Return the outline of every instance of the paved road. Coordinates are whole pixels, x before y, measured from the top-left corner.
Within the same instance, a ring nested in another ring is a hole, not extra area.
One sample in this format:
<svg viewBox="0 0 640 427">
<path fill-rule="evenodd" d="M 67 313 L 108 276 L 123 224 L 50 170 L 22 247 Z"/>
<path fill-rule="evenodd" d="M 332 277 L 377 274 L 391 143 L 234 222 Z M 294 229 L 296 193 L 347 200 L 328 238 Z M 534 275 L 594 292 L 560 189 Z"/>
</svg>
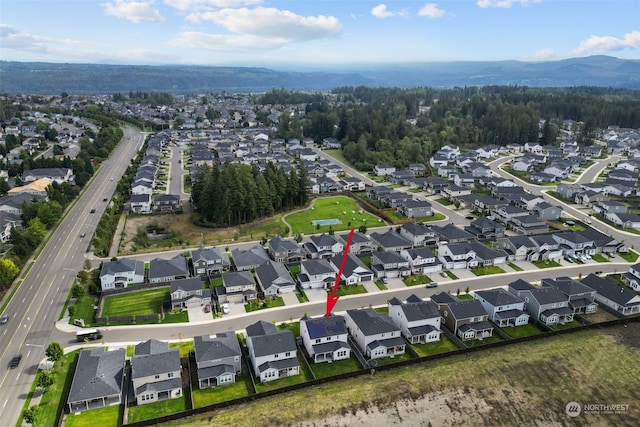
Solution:
<svg viewBox="0 0 640 427">
<path fill-rule="evenodd" d="M 52 334 L 58 337 L 58 332 L 54 327 L 63 307 L 74 277 L 83 266 L 84 260 L 97 224 L 106 206 L 102 198 L 110 198 L 115 191 L 118 181 L 144 142 L 144 134 L 130 128 L 124 128 L 125 136 L 109 160 L 105 161 L 95 177 L 73 206 L 68 209 L 65 217 L 35 260 L 4 311 L 11 318 L 7 324 L 0 326 L 0 426 L 11 426 L 15 425 L 44 353 L 45 346 L 52 341 Z M 5 369 L 9 361 L 15 354 L 22 354 L 23 358 L 19 367 L 12 370 Z M 96 213 L 89 213 L 95 207 Z M 87 233 L 82 239 L 80 233 Z"/>
</svg>

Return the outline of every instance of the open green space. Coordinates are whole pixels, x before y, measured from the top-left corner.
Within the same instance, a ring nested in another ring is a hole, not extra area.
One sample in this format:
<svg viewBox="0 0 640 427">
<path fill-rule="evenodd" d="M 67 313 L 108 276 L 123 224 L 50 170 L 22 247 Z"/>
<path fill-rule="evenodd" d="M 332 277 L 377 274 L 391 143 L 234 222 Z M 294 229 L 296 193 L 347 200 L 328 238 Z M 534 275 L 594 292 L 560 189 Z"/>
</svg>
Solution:
<svg viewBox="0 0 640 427">
<path fill-rule="evenodd" d="M 577 327 L 578 326 L 582 326 L 582 322 L 576 319 L 575 319 L 570 322 L 565 323 L 563 324 L 559 324 L 551 325 L 550 327 L 555 330 L 560 330 Z"/>
<path fill-rule="evenodd" d="M 299 369 L 300 375 L 294 375 L 280 379 L 263 383 L 259 383 L 259 382 L 255 384 L 256 392 L 259 393 L 284 387 L 291 385 L 298 384 L 308 381 L 312 380 L 312 377 L 300 355 L 297 355 L 300 367 Z"/>
<path fill-rule="evenodd" d="M 204 389 L 198 389 L 197 383 L 193 384 L 192 396 L 193 395 L 194 408 L 202 407 L 247 396 L 254 393 L 252 383 L 248 373 L 244 373 L 236 377 L 236 382 L 232 384 Z"/>
<path fill-rule="evenodd" d="M 128 408 L 128 422 L 131 423 L 155 418 L 184 411 L 191 408 L 188 399 L 189 391 L 187 388 L 183 388 L 182 396 L 178 398 L 168 399 L 162 401 L 141 405 L 133 405 Z"/>
<path fill-rule="evenodd" d="M 374 282 L 376 286 L 377 286 L 379 290 L 386 290 L 388 289 L 385 285 L 381 280 L 375 280 Z"/>
<path fill-rule="evenodd" d="M 408 360 L 412 358 L 411 354 L 407 352 L 403 354 L 380 358 L 375 360 L 377 364 L 376 366 L 381 366 L 396 363 L 403 361 Z"/>
<path fill-rule="evenodd" d="M 292 322 L 285 322 L 278 325 L 277 324 L 277 328 L 280 330 L 289 330 L 293 333 L 294 337 L 300 336 L 300 322 L 296 321 L 297 322 L 290 321 Z"/>
<path fill-rule="evenodd" d="M 65 427 L 110 427 L 122 424 L 121 409 L 121 405 L 115 405 L 82 412 L 76 415 L 75 413 L 68 414 L 64 424 Z"/>
<path fill-rule="evenodd" d="M 501 268 L 497 266 L 481 266 L 471 269 L 471 271 L 477 276 L 481 276 L 488 275 L 505 273 L 505 271 Z"/>
<path fill-rule="evenodd" d="M 386 211 L 385 214 L 386 215 L 391 219 L 394 221 L 401 221 L 409 219 L 395 211 L 391 210 L 390 211 Z"/>
<path fill-rule="evenodd" d="M 439 354 L 451 351 L 457 350 L 458 348 L 454 342 L 444 334 L 441 334 L 438 342 L 429 343 L 421 344 L 411 344 L 411 346 L 416 353 L 421 357 L 424 357 L 436 354 Z"/>
<path fill-rule="evenodd" d="M 212 288 L 214 288 L 223 286 L 223 278 L 221 277 L 213 277 L 210 279 L 211 287 Z"/>
<path fill-rule="evenodd" d="M 379 222 L 377 217 L 360 208 L 353 199 L 343 196 L 338 196 L 334 197 L 323 197 L 315 199 L 310 208 L 297 212 L 285 216 L 285 220 L 290 224 L 292 233 L 315 234 L 326 233 L 332 230 L 336 232 L 347 230 L 354 228 L 356 229 L 362 225 L 366 225 L 367 227 L 376 226 Z M 325 220 L 328 219 L 336 219 L 342 222 L 340 224 L 324 225 L 316 226 L 311 222 L 315 220 Z"/>
<path fill-rule="evenodd" d="M 545 260 L 543 261 L 532 261 L 532 264 L 539 268 L 539 269 L 552 268 L 562 266 L 558 262 L 549 260 Z"/>
<path fill-rule="evenodd" d="M 95 323 L 96 310 L 94 308 L 98 302 L 96 297 L 90 295 L 86 295 L 81 298 L 77 300 L 73 306 L 73 316 L 70 316 L 69 323 L 73 323 L 73 319 L 83 319 L 85 323 L 85 326 L 89 326 Z"/>
<path fill-rule="evenodd" d="M 344 156 L 341 149 L 324 149 L 323 152 L 337 160 L 337 161 L 346 165 L 354 169 L 356 168 L 344 157 Z"/>
<path fill-rule="evenodd" d="M 106 317 L 130 315 L 147 315 L 159 313 L 162 303 L 170 299 L 170 287 L 161 288 L 114 295 L 105 297 L 103 306 L 102 317 Z"/>
<path fill-rule="evenodd" d="M 280 307 L 285 305 L 284 300 L 280 297 L 270 297 L 266 299 L 261 301 L 256 301 L 250 302 L 244 305 L 246 312 L 250 312 L 259 310 L 264 309 L 276 307 Z"/>
<path fill-rule="evenodd" d="M 515 327 L 504 327 L 500 329 L 506 333 L 506 334 L 513 338 L 517 338 L 530 336 L 540 334 L 545 332 L 530 322 L 529 324 L 519 326 Z"/>
<path fill-rule="evenodd" d="M 337 361 L 330 363 L 325 362 L 321 363 L 314 363 L 310 359 L 309 364 L 316 378 L 324 378 L 359 370 L 363 368 L 353 353 L 349 359 Z"/>
</svg>

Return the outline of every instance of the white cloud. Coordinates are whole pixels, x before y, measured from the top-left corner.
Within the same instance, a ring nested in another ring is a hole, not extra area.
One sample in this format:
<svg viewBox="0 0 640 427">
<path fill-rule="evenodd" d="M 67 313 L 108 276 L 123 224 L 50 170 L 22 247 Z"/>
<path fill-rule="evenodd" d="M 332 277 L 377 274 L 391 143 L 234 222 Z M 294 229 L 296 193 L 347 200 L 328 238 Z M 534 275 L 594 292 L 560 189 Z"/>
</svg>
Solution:
<svg viewBox="0 0 640 427">
<path fill-rule="evenodd" d="M 620 39 L 610 36 L 591 36 L 586 40 L 582 41 L 578 47 L 574 49 L 574 53 L 580 55 L 594 53 L 602 53 L 622 50 L 626 48 L 640 48 L 640 31 L 633 31 L 626 34 Z"/>
<path fill-rule="evenodd" d="M 135 23 L 146 22 L 164 22 L 164 19 L 157 9 L 152 8 L 153 2 L 143 2 L 119 0 L 112 2 L 102 4 L 106 15 L 112 16 L 125 19 Z"/>
<path fill-rule="evenodd" d="M 250 51 L 261 51 L 277 49 L 282 47 L 290 40 L 283 38 L 266 38 L 254 35 L 247 34 L 233 35 L 211 34 L 199 32 L 183 32 L 174 37 L 170 42 L 172 45 L 194 49 L 227 52 Z"/>
<path fill-rule="evenodd" d="M 263 3 L 263 0 L 164 0 L 164 3 L 169 6 L 182 11 L 207 10 L 215 8 L 222 8 L 254 5 Z"/>
<path fill-rule="evenodd" d="M 518 3 L 522 6 L 527 6 L 531 4 L 540 3 L 541 0 L 479 0 L 475 3 L 481 8 L 511 8 L 514 4 Z"/>
<path fill-rule="evenodd" d="M 395 16 L 395 13 L 391 12 L 387 10 L 387 6 L 385 4 L 381 4 L 377 6 L 376 6 L 371 10 L 371 14 L 376 17 L 380 19 L 382 19 Z"/>
<path fill-rule="evenodd" d="M 546 48 L 535 52 L 531 57 L 530 59 L 537 60 L 548 60 L 553 58 L 556 56 L 556 52 L 552 49 L 550 48 Z"/>
<path fill-rule="evenodd" d="M 261 43 L 266 44 L 270 43 L 268 39 L 272 39 L 278 45 L 287 42 L 297 42 L 338 36 L 342 29 L 342 26 L 337 18 L 330 16 L 301 16 L 289 11 L 272 8 L 257 7 L 253 9 L 244 8 L 238 9 L 223 9 L 215 11 L 196 13 L 191 14 L 186 18 L 193 22 L 200 22 L 207 21 L 220 25 L 236 35 L 231 37 L 226 36 L 225 40 L 235 40 L 239 38 L 245 40 L 253 36 L 260 37 Z"/>
<path fill-rule="evenodd" d="M 445 15 L 447 13 L 444 9 L 439 9 L 436 3 L 428 3 L 419 10 L 418 15 L 423 16 L 434 19 L 435 18 L 439 18 Z"/>
</svg>

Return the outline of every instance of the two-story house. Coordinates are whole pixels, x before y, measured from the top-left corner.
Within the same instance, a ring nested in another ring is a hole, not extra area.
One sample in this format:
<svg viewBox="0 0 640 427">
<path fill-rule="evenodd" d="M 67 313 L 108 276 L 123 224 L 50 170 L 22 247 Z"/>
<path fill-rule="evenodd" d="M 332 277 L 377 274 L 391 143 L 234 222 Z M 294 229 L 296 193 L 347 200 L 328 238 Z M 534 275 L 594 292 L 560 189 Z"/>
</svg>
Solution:
<svg viewBox="0 0 640 427">
<path fill-rule="evenodd" d="M 582 279 L 582 283 L 592 289 L 596 291 L 595 301 L 625 316 L 630 316 L 640 314 L 640 295 L 620 285 L 611 279 L 600 277 L 594 274 L 590 274 Z"/>
<path fill-rule="evenodd" d="M 544 278 L 541 280 L 542 286 L 551 286 L 558 289 L 568 298 L 569 306 L 573 311 L 574 314 L 588 314 L 596 312 L 598 306 L 596 302 L 595 303 L 596 292 L 587 286 L 569 277 L 563 276 L 562 277 L 550 278 Z"/>
<path fill-rule="evenodd" d="M 242 352 L 237 338 L 234 332 L 219 332 L 215 336 L 203 335 L 194 337 L 194 349 L 197 371 L 198 385 L 200 389 L 231 384 L 236 382 L 236 376 L 241 374 L 241 362 Z"/>
<path fill-rule="evenodd" d="M 296 286 L 294 281 L 284 264 L 269 260 L 269 261 L 255 269 L 256 280 L 261 287 L 265 296 L 273 296 L 296 291 L 295 290 Z"/>
<path fill-rule="evenodd" d="M 306 315 L 301 318 L 300 323 L 300 335 L 304 347 L 307 353 L 315 363 L 330 362 L 348 359 L 351 355 L 351 351 L 348 341 L 348 334 L 344 317 L 335 314 L 331 314 L 327 317 L 310 318 Z"/>
<path fill-rule="evenodd" d="M 179 397 L 182 397 L 182 381 L 181 374 L 182 368 L 180 363 L 179 348 L 169 349 L 169 343 L 150 339 L 135 346 L 132 361 L 131 377 L 137 404 L 141 405 Z"/>
<path fill-rule="evenodd" d="M 395 325 L 400 329 L 403 336 L 412 344 L 420 344 L 439 341 L 440 337 L 441 316 L 435 304 L 430 301 L 425 301 L 413 294 L 404 303 L 395 297 L 388 301 L 388 310 L 389 316 Z"/>
<path fill-rule="evenodd" d="M 370 239 L 365 234 L 355 231 L 353 235 L 351 243 L 349 247 L 349 252 L 357 256 L 360 255 L 370 255 L 374 250 L 374 246 Z M 338 235 L 338 239 L 346 246 L 348 239 L 350 233 L 344 233 Z"/>
<path fill-rule="evenodd" d="M 360 283 L 373 280 L 374 274 L 360 259 L 353 254 L 349 253 L 345 259 L 345 261 L 340 279 L 347 285 L 356 285 Z M 329 260 L 332 267 L 337 274 L 339 272 L 343 257 L 340 255 L 336 255 Z"/>
<path fill-rule="evenodd" d="M 519 326 L 528 324 L 529 318 L 529 314 L 524 311 L 524 301 L 501 288 L 495 288 L 497 289 L 479 290 L 474 292 L 474 298 L 480 302 L 489 315 L 489 319 L 495 323 L 500 327 L 513 326 Z"/>
<path fill-rule="evenodd" d="M 300 262 L 305 256 L 303 248 L 294 240 L 283 238 L 277 236 L 268 241 L 268 253 L 274 261 L 288 264 L 293 263 Z"/>
<path fill-rule="evenodd" d="M 309 237 L 309 241 L 304 246 L 311 259 L 326 259 L 342 253 L 344 249 L 344 244 L 337 239 L 332 235 L 324 233 L 320 235 L 313 235 Z"/>
<path fill-rule="evenodd" d="M 373 252 L 371 260 L 371 268 L 372 270 L 378 278 L 394 278 L 407 276 L 411 274 L 411 270 L 409 266 L 409 261 L 404 258 L 397 252 L 388 252 L 382 251 L 380 252 Z"/>
<path fill-rule="evenodd" d="M 478 266 L 478 262 L 476 259 L 476 254 L 468 244 L 464 243 L 451 243 L 438 246 L 438 258 L 445 269 L 470 269 Z"/>
<path fill-rule="evenodd" d="M 102 266 L 99 277 L 100 279 L 102 291 L 113 289 L 126 288 L 129 284 L 136 283 L 144 283 L 144 263 L 141 261 L 127 258 L 123 258 L 115 261 L 105 261 Z"/>
<path fill-rule="evenodd" d="M 295 340 L 293 334 L 290 330 L 285 330 L 279 331 L 276 326 L 271 323 L 263 321 L 259 321 L 246 327 L 246 344 L 254 374 L 262 383 L 300 374 L 300 368 L 297 356 L 297 352 Z"/>
<path fill-rule="evenodd" d="M 421 248 L 409 249 L 401 251 L 400 254 L 408 263 L 412 274 L 427 274 L 442 271 L 442 264 L 432 249 L 427 247 L 419 247 Z"/>
<path fill-rule="evenodd" d="M 216 297 L 219 303 L 245 303 L 257 298 L 256 282 L 251 272 L 245 270 L 241 271 L 233 272 L 228 272 L 222 275 L 223 286 L 215 287 Z"/>
<path fill-rule="evenodd" d="M 519 296 L 525 301 L 525 310 L 532 316 L 544 324 L 548 326 L 567 323 L 572 321 L 574 315 L 573 310 L 569 308 L 569 304 L 568 297 L 555 287 L 544 287 L 540 288 L 524 289 L 519 292 Z"/>
<path fill-rule="evenodd" d="M 169 259 L 154 258 L 149 262 L 148 279 L 149 283 L 167 283 L 172 281 L 190 277 L 190 274 L 186 258 L 182 255 L 178 255 L 173 258 Z"/>
<path fill-rule="evenodd" d="M 336 280 L 336 273 L 327 260 L 311 260 L 303 261 L 300 265 L 300 271 L 297 277 L 297 279 L 303 289 L 310 289 L 314 288 L 323 289 L 330 289 L 334 284 Z"/>
<path fill-rule="evenodd" d="M 629 267 L 629 271 L 622 274 L 621 278 L 623 282 L 637 292 L 640 292 L 640 262 Z"/>
<path fill-rule="evenodd" d="M 474 299 L 470 300 L 462 300 L 443 292 L 442 293 L 431 296 L 431 300 L 437 305 L 438 309 L 444 320 L 444 325 L 459 338 L 464 341 L 476 339 L 481 340 L 492 336 L 494 328 L 488 320 L 488 315 L 479 300 Z"/>
<path fill-rule="evenodd" d="M 191 251 L 191 257 L 193 265 L 194 273 L 197 276 L 209 276 L 221 274 L 221 273 L 230 269 L 230 261 L 228 256 L 218 247 L 213 247 L 209 248 L 199 248 Z"/>
<path fill-rule="evenodd" d="M 378 313 L 374 310 L 370 308 L 355 310 L 346 310 L 346 320 L 347 330 L 358 346 L 361 352 L 369 359 L 374 359 L 404 354 L 406 345 L 401 336 L 401 331 L 386 314 Z"/>
<path fill-rule="evenodd" d="M 414 247 L 422 246 L 436 243 L 437 240 L 435 231 L 431 228 L 419 223 L 413 222 L 407 222 L 400 226 L 399 234 L 403 237 L 409 240 Z"/>
<path fill-rule="evenodd" d="M 259 266 L 264 264 L 270 260 L 270 257 L 263 247 L 259 245 L 256 245 L 247 250 L 236 248 L 231 251 L 233 263 L 237 271 L 248 271 L 253 270 Z"/>
<path fill-rule="evenodd" d="M 576 232 L 563 232 L 559 233 L 554 233 L 552 236 L 559 244 L 564 255 L 572 256 L 583 255 L 592 255 L 596 252 L 593 240 L 587 238 Z"/>
<path fill-rule="evenodd" d="M 192 307 L 197 307 L 206 305 L 211 303 L 211 291 L 209 288 L 203 289 L 202 279 L 198 277 L 199 278 L 189 278 L 170 281 L 170 293 L 172 310 L 185 309 Z"/>
<path fill-rule="evenodd" d="M 374 248 L 378 251 L 393 251 L 398 252 L 404 249 L 408 249 L 412 247 L 412 242 L 398 233 L 390 230 L 383 233 L 374 232 L 370 234 L 370 238 L 374 244 Z"/>
</svg>

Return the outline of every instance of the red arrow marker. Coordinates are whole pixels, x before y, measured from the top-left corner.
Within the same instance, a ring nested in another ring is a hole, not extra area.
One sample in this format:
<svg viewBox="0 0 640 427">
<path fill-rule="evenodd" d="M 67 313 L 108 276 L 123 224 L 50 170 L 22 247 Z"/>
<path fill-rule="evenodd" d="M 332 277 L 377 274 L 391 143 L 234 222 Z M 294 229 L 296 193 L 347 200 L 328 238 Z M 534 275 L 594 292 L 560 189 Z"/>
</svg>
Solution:
<svg viewBox="0 0 640 427">
<path fill-rule="evenodd" d="M 354 228 L 350 232 L 343 254 L 341 263 L 336 279 L 336 281 L 331 294 L 327 294 L 327 303 L 325 317 L 328 317 L 331 313 L 337 302 L 339 297 L 336 295 L 339 286 L 339 282 L 342 275 L 343 270 L 346 259 L 349 252 L 350 245 L 354 234 Z"/>
</svg>

